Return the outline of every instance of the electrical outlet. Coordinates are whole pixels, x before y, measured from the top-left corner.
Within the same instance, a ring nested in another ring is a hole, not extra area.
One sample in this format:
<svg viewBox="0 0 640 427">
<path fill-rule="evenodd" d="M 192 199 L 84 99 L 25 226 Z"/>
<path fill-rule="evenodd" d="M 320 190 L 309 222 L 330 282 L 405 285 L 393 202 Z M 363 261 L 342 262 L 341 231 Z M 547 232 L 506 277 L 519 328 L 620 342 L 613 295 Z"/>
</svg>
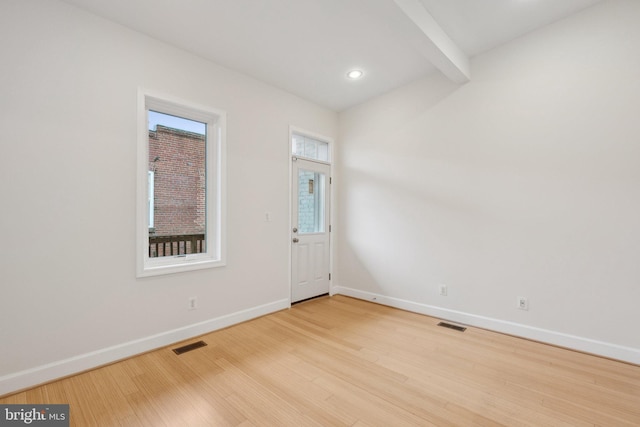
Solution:
<svg viewBox="0 0 640 427">
<path fill-rule="evenodd" d="M 448 286 L 445 284 L 439 284 L 439 295 L 442 296 L 447 296 L 448 294 Z"/>
<path fill-rule="evenodd" d="M 524 297 L 517 297 L 517 308 L 523 310 L 528 310 L 529 308 L 528 298 Z"/>
<path fill-rule="evenodd" d="M 188 310 L 193 310 L 197 309 L 197 298 L 195 297 L 190 297 L 188 300 Z"/>
</svg>

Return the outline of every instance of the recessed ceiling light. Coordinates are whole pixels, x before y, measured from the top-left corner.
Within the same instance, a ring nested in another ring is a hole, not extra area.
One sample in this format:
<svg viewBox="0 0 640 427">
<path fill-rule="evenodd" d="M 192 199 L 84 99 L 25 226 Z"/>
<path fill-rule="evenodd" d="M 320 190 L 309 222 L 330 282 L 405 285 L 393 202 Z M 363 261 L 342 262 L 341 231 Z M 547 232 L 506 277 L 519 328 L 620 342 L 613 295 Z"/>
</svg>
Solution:
<svg viewBox="0 0 640 427">
<path fill-rule="evenodd" d="M 353 80 L 361 78 L 363 76 L 363 72 L 360 70 L 352 70 L 347 73 L 347 77 L 350 79 L 354 79 Z"/>
</svg>

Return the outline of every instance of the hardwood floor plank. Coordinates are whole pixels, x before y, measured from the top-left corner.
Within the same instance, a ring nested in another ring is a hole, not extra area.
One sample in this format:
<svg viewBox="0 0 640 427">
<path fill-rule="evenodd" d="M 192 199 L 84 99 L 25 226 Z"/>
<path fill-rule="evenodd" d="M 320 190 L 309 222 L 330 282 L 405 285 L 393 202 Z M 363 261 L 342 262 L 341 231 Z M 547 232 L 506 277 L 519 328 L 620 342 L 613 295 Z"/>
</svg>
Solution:
<svg viewBox="0 0 640 427">
<path fill-rule="evenodd" d="M 332 397 L 327 400 L 335 410 L 339 410 L 342 413 L 350 413 L 357 420 L 361 420 L 372 426 L 398 426 L 437 425 L 428 422 L 413 414 L 409 410 L 398 407 L 380 397 L 362 390 L 347 381 L 332 376 L 318 378 L 314 382 L 332 393 Z"/>
</svg>

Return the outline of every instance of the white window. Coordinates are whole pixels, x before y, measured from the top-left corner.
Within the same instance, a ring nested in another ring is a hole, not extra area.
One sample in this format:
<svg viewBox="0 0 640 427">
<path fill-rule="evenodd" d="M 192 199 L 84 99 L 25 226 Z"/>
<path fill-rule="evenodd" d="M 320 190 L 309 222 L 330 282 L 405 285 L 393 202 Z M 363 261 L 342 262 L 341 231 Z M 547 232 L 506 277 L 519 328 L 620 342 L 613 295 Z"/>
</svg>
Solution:
<svg viewBox="0 0 640 427">
<path fill-rule="evenodd" d="M 328 163 L 331 161 L 330 156 L 329 143 L 309 136 L 294 132 L 292 135 L 292 154 L 295 156 Z"/>
<path fill-rule="evenodd" d="M 152 95 L 141 90 L 139 94 L 137 257 L 137 277 L 166 274 L 225 265 L 225 231 L 224 222 L 225 188 L 225 136 L 226 114 L 221 111 L 164 96 Z"/>
</svg>

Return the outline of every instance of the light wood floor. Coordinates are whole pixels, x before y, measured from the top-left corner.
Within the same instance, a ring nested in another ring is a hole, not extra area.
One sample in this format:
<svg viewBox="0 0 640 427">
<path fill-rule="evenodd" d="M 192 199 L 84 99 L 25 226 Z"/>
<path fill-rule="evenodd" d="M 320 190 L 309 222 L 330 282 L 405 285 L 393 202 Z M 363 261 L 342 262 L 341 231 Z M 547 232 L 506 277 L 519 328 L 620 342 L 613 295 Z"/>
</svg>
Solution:
<svg viewBox="0 0 640 427">
<path fill-rule="evenodd" d="M 474 425 L 543 426 L 640 426 L 640 367 L 472 328 L 463 333 L 435 326 L 439 320 L 341 296 L 306 302 L 280 312 L 200 337 L 208 346 L 178 356 L 166 348 L 1 399 L 0 403 L 69 403 L 73 426 L 343 426 L 470 426 Z"/>
</svg>

